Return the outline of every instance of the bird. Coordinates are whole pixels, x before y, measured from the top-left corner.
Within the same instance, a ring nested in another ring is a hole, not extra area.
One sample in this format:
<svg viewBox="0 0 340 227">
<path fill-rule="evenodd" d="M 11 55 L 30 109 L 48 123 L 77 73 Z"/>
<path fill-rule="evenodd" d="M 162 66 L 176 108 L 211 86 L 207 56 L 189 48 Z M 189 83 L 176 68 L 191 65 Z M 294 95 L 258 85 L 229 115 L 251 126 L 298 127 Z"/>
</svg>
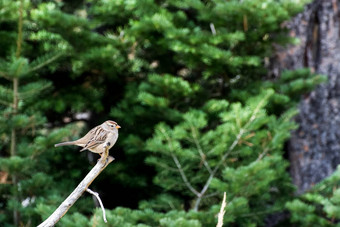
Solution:
<svg viewBox="0 0 340 227">
<path fill-rule="evenodd" d="M 100 155 L 104 152 L 106 148 L 110 149 L 116 142 L 118 138 L 118 129 L 121 128 L 116 122 L 111 120 L 108 120 L 103 123 L 102 124 L 97 126 L 92 129 L 83 137 L 77 140 L 73 141 L 69 141 L 56 144 L 55 143 L 55 147 L 71 145 L 76 145 L 82 147 L 84 147 L 79 151 L 81 152 L 85 150 L 88 150 L 94 153 L 98 153 Z"/>
</svg>

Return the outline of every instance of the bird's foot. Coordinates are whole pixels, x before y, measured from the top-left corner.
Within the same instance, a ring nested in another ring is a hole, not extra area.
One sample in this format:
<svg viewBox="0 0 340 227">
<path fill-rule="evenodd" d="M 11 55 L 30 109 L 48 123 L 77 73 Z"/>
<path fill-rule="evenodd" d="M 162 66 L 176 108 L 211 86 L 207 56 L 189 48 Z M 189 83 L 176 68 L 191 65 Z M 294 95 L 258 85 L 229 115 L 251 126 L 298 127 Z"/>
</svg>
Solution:
<svg viewBox="0 0 340 227">
<path fill-rule="evenodd" d="M 108 156 L 105 161 L 106 165 L 108 163 L 110 163 L 115 160 L 115 158 L 111 156 Z M 101 156 L 101 158 L 97 159 L 97 164 L 101 159 L 102 158 L 102 154 L 98 154 Z"/>
</svg>

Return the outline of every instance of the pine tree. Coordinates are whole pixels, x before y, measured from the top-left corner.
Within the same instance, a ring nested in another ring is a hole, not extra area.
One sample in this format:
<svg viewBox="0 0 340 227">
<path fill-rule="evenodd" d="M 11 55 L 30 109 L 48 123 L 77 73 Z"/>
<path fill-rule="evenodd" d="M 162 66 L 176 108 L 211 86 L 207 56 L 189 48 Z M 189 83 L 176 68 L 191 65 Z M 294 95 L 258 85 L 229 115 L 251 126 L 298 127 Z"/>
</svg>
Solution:
<svg viewBox="0 0 340 227">
<path fill-rule="evenodd" d="M 60 62 L 68 58 L 72 45 L 59 34 L 43 29 L 41 13 L 31 1 L 1 1 L 3 10 L 1 16 L 0 23 L 3 28 L 0 39 L 5 41 L 1 43 L 0 70 L 1 82 L 0 91 L 1 153 L 0 164 L 1 182 L 0 186 L 1 196 L 0 205 L 2 212 L 0 212 L 0 222 L 15 226 L 26 225 L 37 225 L 41 220 L 42 211 L 38 209 L 42 203 L 55 205 L 62 201 L 64 195 L 73 185 L 72 179 L 80 175 L 79 168 L 62 171 L 58 170 L 67 159 L 73 159 L 69 155 L 55 152 L 51 149 L 54 143 L 61 140 L 73 130 L 73 134 L 77 136 L 83 127 L 75 125 L 61 129 L 52 128 L 46 117 L 49 111 L 60 111 L 60 105 L 54 105 L 59 101 L 52 98 L 53 82 L 45 76 L 54 72 L 60 66 Z M 73 174 L 66 178 L 66 174 Z M 86 199 L 85 204 L 90 201 Z"/>
<path fill-rule="evenodd" d="M 32 144 L 32 139 L 41 133 L 40 131 L 42 126 L 46 121 L 38 107 L 35 101 L 51 87 L 51 82 L 47 81 L 36 76 L 38 71 L 45 66 L 59 58 L 65 50 L 59 49 L 55 49 L 56 53 L 51 53 L 40 56 L 31 61 L 24 56 L 27 47 L 24 41 L 29 38 L 25 32 L 25 28 L 32 25 L 26 21 L 27 13 L 30 3 L 27 1 L 5 1 L 3 3 L 11 15 L 17 15 L 10 18 L 2 18 L 2 24 L 11 27 L 17 20 L 17 32 L 14 36 L 13 31 L 3 32 L 3 37 L 12 37 L 12 42 L 6 44 L 3 52 L 7 57 L 1 59 L 0 74 L 4 83 L 1 86 L 1 132 L 4 136 L 2 138 L 2 150 L 7 152 L 3 155 L 7 158 L 1 158 L 0 162 L 2 177 L 1 191 L 4 198 L 9 198 L 6 202 L 2 201 L 1 206 L 5 208 L 13 213 L 13 225 L 18 226 L 24 223 L 29 223 L 35 218 L 32 214 L 32 206 L 38 198 L 36 197 L 47 189 L 48 182 L 52 180 L 47 174 L 43 173 L 37 155 L 39 151 L 38 144 Z M 9 218 L 11 215 L 4 213 L 1 219 Z"/>
<path fill-rule="evenodd" d="M 149 138 L 154 126 L 160 122 L 164 122 L 171 125 L 179 123 L 181 116 L 191 108 L 200 108 L 211 99 L 225 99 L 239 101 L 241 97 L 237 94 L 246 92 L 248 97 L 258 93 L 262 85 L 252 88 L 252 84 L 260 83 L 265 74 L 263 61 L 270 57 L 273 43 L 280 44 L 294 41 L 289 38 L 280 27 L 281 23 L 300 10 L 307 1 L 302 1 L 297 4 L 287 1 L 280 2 L 270 1 L 207 1 L 189 0 L 187 1 L 164 1 L 160 3 L 153 1 L 138 1 L 133 3 L 97 1 L 93 6 L 93 14 L 98 17 L 112 29 L 110 34 L 117 39 L 120 38 L 131 45 L 128 51 L 128 59 L 132 66 L 126 73 L 129 82 L 125 88 L 124 97 L 111 111 L 111 116 L 121 122 L 128 134 L 123 136 L 121 142 L 124 146 L 124 153 L 135 158 L 127 158 L 128 165 L 119 168 L 120 182 L 125 183 L 133 173 L 137 170 L 148 168 L 143 165 L 137 167 L 136 162 L 143 163 L 145 156 L 150 152 L 145 148 L 145 141 Z M 140 192 L 144 191 L 145 185 L 151 184 L 146 175 L 144 182 L 132 180 L 131 182 L 140 183 L 138 187 Z M 157 191 L 148 191 L 146 196 L 151 196 Z M 153 169 L 146 171 L 147 175 L 153 174 Z M 129 167 L 136 166 L 136 170 Z M 115 20 L 111 18 L 120 18 Z"/>
<path fill-rule="evenodd" d="M 135 67 L 137 75 L 129 78 L 132 82 L 126 88 L 124 99 L 112 111 L 112 116 L 120 119 L 130 135 L 122 139 L 126 153 L 134 157 L 131 161 L 131 165 L 135 165 L 137 158 L 144 159 L 141 148 L 147 153 L 154 152 L 145 161 L 156 168 L 155 184 L 163 188 L 163 193 L 158 193 L 152 198 L 140 203 L 140 208 L 151 208 L 159 211 L 196 209 L 201 209 L 212 214 L 207 208 L 220 201 L 223 190 L 229 190 L 229 199 L 236 205 L 229 208 L 229 222 L 247 225 L 262 223 L 267 214 L 283 210 L 285 201 L 293 191 L 286 171 L 287 163 L 282 157 L 284 142 L 289 136 L 289 131 L 295 127 L 290 121 L 295 111 L 290 108 L 297 102 L 303 92 L 308 92 L 316 85 L 324 81 L 324 77 L 313 75 L 307 70 L 283 73 L 280 81 L 271 82 L 262 80 L 265 74 L 263 61 L 270 57 L 273 42 L 281 44 L 291 41 L 280 28 L 280 24 L 301 9 L 303 1 L 296 5 L 289 1 L 280 2 L 266 1 L 215 1 L 205 2 L 192 0 L 190 1 L 165 1 L 160 4 L 150 1 L 131 4 L 99 2 L 93 10 L 101 13 L 101 18 L 119 18 L 119 23 L 112 26 L 118 30 L 116 34 L 123 34 L 124 41 L 133 43 L 128 57 Z M 261 112 L 268 112 L 264 116 L 254 120 L 257 125 L 254 129 L 243 128 L 260 102 L 267 102 L 263 95 L 257 96 L 265 88 L 273 88 L 276 92 L 270 95 L 270 105 L 260 108 Z M 244 182 L 248 180 L 259 184 L 244 190 L 249 197 L 240 195 L 235 191 L 243 186 L 237 181 Z M 223 153 L 238 147 L 238 153 L 228 161 L 223 160 Z M 212 194 L 220 192 L 216 198 L 200 194 L 206 184 Z M 209 184 L 209 172 L 218 166 L 219 176 L 212 179 Z M 208 152 L 221 149 L 209 159 L 200 150 Z M 279 185 L 278 194 L 269 192 L 273 185 Z M 269 176 L 264 179 L 253 173 L 257 171 Z M 231 187 L 227 187 L 228 177 L 234 176 Z M 151 126 L 156 126 L 153 138 L 150 140 Z M 128 26 L 121 25 L 128 15 L 130 19 Z M 228 115 L 231 122 L 223 122 L 223 114 Z M 130 164 L 124 169 L 123 174 L 131 172 Z M 251 216 L 246 224 L 242 215 Z M 209 105 L 217 110 L 209 114 Z M 128 177 L 122 176 L 120 181 L 124 183 Z M 239 138 L 237 129 L 244 130 Z M 227 165 L 227 169 L 220 167 L 220 163 Z M 243 179 L 243 174 L 248 174 L 249 178 Z M 226 108 L 230 101 L 233 108 Z M 214 132 L 224 130 L 227 134 Z M 262 161 L 256 161 L 260 156 Z"/>
</svg>

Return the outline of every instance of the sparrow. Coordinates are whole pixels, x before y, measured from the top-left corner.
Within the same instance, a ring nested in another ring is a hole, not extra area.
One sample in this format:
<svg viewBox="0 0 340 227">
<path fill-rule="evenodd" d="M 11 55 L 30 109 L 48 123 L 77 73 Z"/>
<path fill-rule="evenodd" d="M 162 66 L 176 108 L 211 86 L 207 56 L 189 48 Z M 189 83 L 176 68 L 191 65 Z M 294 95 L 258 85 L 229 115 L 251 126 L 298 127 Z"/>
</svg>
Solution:
<svg viewBox="0 0 340 227">
<path fill-rule="evenodd" d="M 71 145 L 76 145 L 82 147 L 84 147 L 79 151 L 81 152 L 85 150 L 88 150 L 94 153 L 98 153 L 100 155 L 104 152 L 106 148 L 110 149 L 116 142 L 118 138 L 118 129 L 121 128 L 116 122 L 111 120 L 108 120 L 103 123 L 102 124 L 97 126 L 92 129 L 83 137 L 77 140 L 73 141 L 69 141 L 56 144 L 55 143 L 55 147 Z"/>
</svg>

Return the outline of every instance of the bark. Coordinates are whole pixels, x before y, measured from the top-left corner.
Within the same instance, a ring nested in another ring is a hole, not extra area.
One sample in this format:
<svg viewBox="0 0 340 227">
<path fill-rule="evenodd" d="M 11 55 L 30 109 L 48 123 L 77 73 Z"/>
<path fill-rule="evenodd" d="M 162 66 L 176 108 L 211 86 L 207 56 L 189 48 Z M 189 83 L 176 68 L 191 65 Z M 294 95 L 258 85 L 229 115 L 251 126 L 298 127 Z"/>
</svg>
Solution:
<svg viewBox="0 0 340 227">
<path fill-rule="evenodd" d="M 291 165 L 290 170 L 294 183 L 298 188 L 298 193 L 302 193 L 326 177 L 333 173 L 340 161 L 340 118 L 339 114 L 340 106 L 340 27 L 340 15 L 339 11 L 340 1 L 336 0 L 316 0 L 306 6 L 305 10 L 290 21 L 286 25 L 290 31 L 291 36 L 299 38 L 300 42 L 298 45 L 281 48 L 271 62 L 271 70 L 272 76 L 278 76 L 279 72 L 286 69 L 290 70 L 305 67 L 311 68 L 314 72 L 326 75 L 328 76 L 328 82 L 319 86 L 312 92 L 304 96 L 299 105 L 300 112 L 296 119 L 300 127 L 294 131 L 288 145 L 288 152 Z"/>
</svg>

